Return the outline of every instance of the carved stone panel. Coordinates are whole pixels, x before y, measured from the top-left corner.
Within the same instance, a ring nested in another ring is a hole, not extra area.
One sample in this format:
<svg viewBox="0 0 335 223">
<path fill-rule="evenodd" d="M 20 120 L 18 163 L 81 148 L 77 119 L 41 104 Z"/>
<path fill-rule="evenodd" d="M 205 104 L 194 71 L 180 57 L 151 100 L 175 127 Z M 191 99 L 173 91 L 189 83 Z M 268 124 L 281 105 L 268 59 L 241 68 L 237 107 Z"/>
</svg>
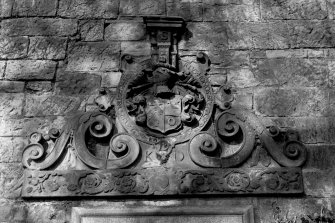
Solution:
<svg viewBox="0 0 335 223">
<path fill-rule="evenodd" d="M 231 207 L 209 207 L 205 209 L 198 207 L 150 207 L 122 209 L 118 209 L 109 207 L 87 208 L 73 208 L 72 213 L 72 223 L 115 223 L 156 222 L 166 223 L 169 222 L 174 222 L 178 223 L 189 222 L 200 223 L 204 222 L 237 223 L 254 223 L 254 218 L 252 206 L 240 207 Z"/>
<path fill-rule="evenodd" d="M 251 111 L 235 105 L 234 90 L 227 84 L 222 86 L 214 93 L 207 76 L 210 66 L 210 60 L 205 53 L 199 51 L 193 62 L 181 60 L 178 55 L 177 43 L 186 25 L 181 17 L 153 17 L 144 17 L 150 39 L 152 51 L 150 58 L 123 54 L 121 64 L 122 76 L 115 96 L 107 89 L 100 89 L 100 95 L 95 99 L 97 107 L 96 111 L 69 114 L 67 124 L 61 129 L 50 129 L 49 134 L 31 133 L 30 144 L 24 149 L 22 162 L 25 169 L 22 190 L 23 197 L 153 195 L 222 194 L 298 194 L 303 193 L 302 175 L 301 168 L 306 159 L 307 153 L 305 146 L 299 141 L 299 133 L 292 129 L 281 128 L 269 123 L 265 123 Z"/>
</svg>

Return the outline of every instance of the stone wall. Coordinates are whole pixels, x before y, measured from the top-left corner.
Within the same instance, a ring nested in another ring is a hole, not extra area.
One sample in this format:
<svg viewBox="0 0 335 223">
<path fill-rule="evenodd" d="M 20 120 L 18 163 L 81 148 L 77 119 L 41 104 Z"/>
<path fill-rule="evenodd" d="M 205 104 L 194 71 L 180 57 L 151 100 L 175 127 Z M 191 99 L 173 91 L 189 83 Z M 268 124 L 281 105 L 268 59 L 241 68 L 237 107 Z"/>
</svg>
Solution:
<svg viewBox="0 0 335 223">
<path fill-rule="evenodd" d="M 316 219 L 334 219 L 335 207 L 334 153 L 335 149 L 335 90 L 335 4 L 333 0 L 97 0 L 0 0 L 1 37 L 0 42 L 0 168 L 0 222 L 70 222 L 71 207 L 100 205 L 123 206 L 193 204 L 204 205 L 220 205 L 227 207 L 232 204 L 251 204 L 255 206 L 256 222 L 320 222 Z M 65 114 L 77 110 L 90 110 L 100 86 L 115 90 L 121 75 L 119 68 L 120 56 L 125 53 L 145 56 L 151 53 L 142 19 L 142 15 L 181 15 L 187 22 L 187 29 L 179 45 L 181 59 L 194 60 L 197 51 L 204 51 L 211 57 L 212 65 L 209 78 L 215 88 L 228 81 L 236 90 L 238 104 L 253 110 L 258 115 L 275 121 L 278 125 L 297 128 L 309 151 L 309 158 L 303 170 L 304 174 L 305 195 L 289 197 L 259 197 L 253 196 L 233 197 L 134 199 L 47 199 L 23 200 L 15 187 L 20 184 L 20 178 L 22 174 L 21 155 L 27 136 L 34 131 L 45 133 L 52 127 L 63 127 Z"/>
</svg>

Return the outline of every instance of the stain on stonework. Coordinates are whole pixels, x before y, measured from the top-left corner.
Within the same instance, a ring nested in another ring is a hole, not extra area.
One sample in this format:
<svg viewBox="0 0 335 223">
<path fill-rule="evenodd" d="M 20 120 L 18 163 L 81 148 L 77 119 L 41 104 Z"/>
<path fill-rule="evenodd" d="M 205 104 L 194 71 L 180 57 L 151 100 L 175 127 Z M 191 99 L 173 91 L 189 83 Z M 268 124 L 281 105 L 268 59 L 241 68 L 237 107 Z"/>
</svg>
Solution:
<svg viewBox="0 0 335 223">
<path fill-rule="evenodd" d="M 318 214 L 317 212 L 309 214 L 288 217 L 289 211 L 284 212 L 276 205 L 276 201 L 272 204 L 273 210 L 273 223 L 334 223 L 335 221 L 335 214 L 331 211 L 327 209 L 323 206 L 320 208 L 320 212 Z"/>
</svg>

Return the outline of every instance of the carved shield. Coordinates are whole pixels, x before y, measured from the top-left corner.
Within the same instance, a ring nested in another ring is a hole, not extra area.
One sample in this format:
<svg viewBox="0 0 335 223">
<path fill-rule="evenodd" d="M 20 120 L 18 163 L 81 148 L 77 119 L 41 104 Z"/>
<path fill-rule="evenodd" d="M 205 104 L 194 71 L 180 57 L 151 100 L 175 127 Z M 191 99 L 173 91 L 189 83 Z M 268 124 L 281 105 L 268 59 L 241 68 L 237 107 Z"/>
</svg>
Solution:
<svg viewBox="0 0 335 223">
<path fill-rule="evenodd" d="M 157 100 L 149 101 L 147 105 L 148 105 L 146 109 L 147 115 L 147 125 L 150 129 L 156 130 L 162 133 L 165 133 L 171 130 L 174 130 L 179 128 L 181 124 L 181 101 L 179 97 L 178 99 L 166 100 L 161 99 Z"/>
</svg>

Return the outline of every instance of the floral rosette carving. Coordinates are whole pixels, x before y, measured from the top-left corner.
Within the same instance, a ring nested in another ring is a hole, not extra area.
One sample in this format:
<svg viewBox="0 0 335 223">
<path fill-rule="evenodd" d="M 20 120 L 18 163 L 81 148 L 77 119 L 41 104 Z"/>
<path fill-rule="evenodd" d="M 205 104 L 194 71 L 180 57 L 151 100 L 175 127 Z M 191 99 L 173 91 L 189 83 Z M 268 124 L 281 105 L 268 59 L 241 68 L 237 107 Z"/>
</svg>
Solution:
<svg viewBox="0 0 335 223">
<path fill-rule="evenodd" d="M 78 181 L 78 188 L 80 192 L 80 193 L 89 194 L 96 194 L 102 192 L 104 188 L 103 181 L 105 178 L 102 174 L 101 177 L 99 174 L 95 173 L 87 173 L 80 177 Z"/>
<path fill-rule="evenodd" d="M 242 191 L 246 190 L 250 183 L 250 179 L 248 175 L 244 173 L 235 171 L 227 175 L 226 178 L 227 189 L 229 190 L 236 191 Z"/>
</svg>

